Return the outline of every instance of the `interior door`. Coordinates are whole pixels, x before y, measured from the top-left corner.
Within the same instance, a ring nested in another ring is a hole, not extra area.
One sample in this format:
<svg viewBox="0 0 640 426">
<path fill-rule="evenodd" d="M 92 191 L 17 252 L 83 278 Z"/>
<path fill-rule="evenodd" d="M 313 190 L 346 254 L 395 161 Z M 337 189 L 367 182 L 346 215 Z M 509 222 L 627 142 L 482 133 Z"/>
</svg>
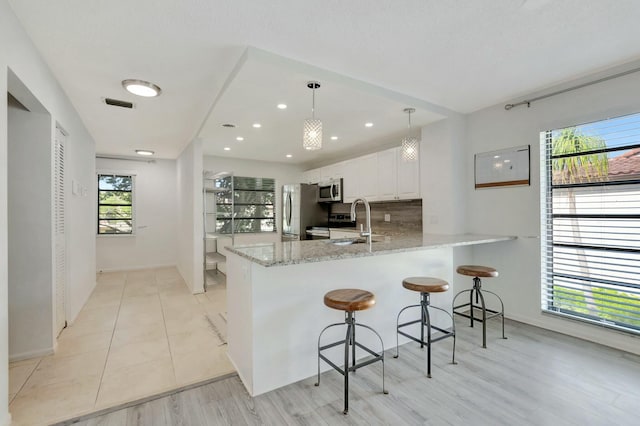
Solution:
<svg viewBox="0 0 640 426">
<path fill-rule="evenodd" d="M 66 283 L 67 279 L 66 274 L 66 254 L 65 211 L 65 149 L 66 137 L 62 129 L 56 128 L 55 144 L 54 149 L 54 236 L 55 282 L 55 319 L 56 335 L 59 335 L 62 330 L 66 325 L 66 312 L 65 301 Z"/>
</svg>

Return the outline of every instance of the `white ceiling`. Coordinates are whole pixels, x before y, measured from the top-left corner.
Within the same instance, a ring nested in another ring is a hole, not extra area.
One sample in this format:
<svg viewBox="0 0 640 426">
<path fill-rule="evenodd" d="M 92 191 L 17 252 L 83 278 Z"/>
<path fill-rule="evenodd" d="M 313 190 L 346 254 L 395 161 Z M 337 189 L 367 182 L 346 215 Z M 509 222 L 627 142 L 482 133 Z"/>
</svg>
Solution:
<svg viewBox="0 0 640 426">
<path fill-rule="evenodd" d="M 234 132 L 225 133 L 219 125 L 223 120 L 240 124 L 245 143 L 230 142 L 230 156 L 310 163 L 369 149 L 372 145 L 389 144 L 406 129 L 402 107 L 416 106 L 416 124 L 424 124 L 453 111 L 467 113 L 620 64 L 640 59 L 640 2 L 633 0 L 449 0 L 326 0 L 322 2 L 308 0 L 234 1 L 206 0 L 8 0 L 96 140 L 98 153 L 131 155 L 137 147 L 155 150 L 159 158 L 175 158 L 197 134 L 205 140 L 205 152 L 218 155 Z M 323 86 L 317 93 L 317 114 L 324 122 L 326 132 L 340 131 L 337 144 L 325 138 L 326 150 L 307 154 L 300 149 L 301 119 L 308 115 L 311 98 L 304 81 L 317 75 Z M 127 78 L 150 80 L 163 88 L 163 95 L 154 99 L 137 98 L 121 89 L 120 81 Z M 135 110 L 124 110 L 104 105 L 102 96 L 136 102 Z M 261 133 L 245 126 L 254 120 L 264 121 Z M 290 107 L 284 111 L 275 110 L 274 102 L 286 102 Z M 376 124 L 371 130 L 361 126 L 365 116 Z M 271 58 L 289 58 L 293 60 L 264 60 L 263 51 L 272 52 Z M 246 53 L 247 46 L 254 46 L 257 59 Z M 290 161 L 281 158 L 286 152 L 295 155 Z"/>
</svg>

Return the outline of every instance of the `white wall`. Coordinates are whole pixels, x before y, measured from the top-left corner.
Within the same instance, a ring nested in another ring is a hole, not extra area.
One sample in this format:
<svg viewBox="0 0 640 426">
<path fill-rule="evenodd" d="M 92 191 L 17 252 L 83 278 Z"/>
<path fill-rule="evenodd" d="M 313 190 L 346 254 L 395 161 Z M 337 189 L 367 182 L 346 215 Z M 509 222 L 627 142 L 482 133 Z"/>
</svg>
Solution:
<svg viewBox="0 0 640 426">
<path fill-rule="evenodd" d="M 66 163 L 67 193 L 71 193 L 69 184 L 72 179 L 88 188 L 87 196 L 68 197 L 67 204 L 69 215 L 67 231 L 68 252 L 68 294 L 67 317 L 74 319 L 95 285 L 95 234 L 93 227 L 95 223 L 95 191 L 92 184 L 95 174 L 95 144 L 60 86 L 21 26 L 6 0 L 0 0 L 0 209 L 0 425 L 9 424 L 10 418 L 8 411 L 8 309 L 7 302 L 8 291 L 7 260 L 8 256 L 7 223 L 7 91 L 8 69 L 12 70 L 52 115 L 51 134 L 52 138 L 56 121 L 69 133 L 67 140 L 67 159 Z"/>
<path fill-rule="evenodd" d="M 98 271 L 105 271 L 135 269 L 163 266 L 173 266 L 177 264 L 177 199 L 177 171 L 176 160 L 156 160 L 152 162 L 144 162 L 125 160 L 103 159 L 97 158 L 96 163 L 96 172 L 130 174 L 135 175 L 134 203 L 135 215 L 135 235 L 98 236 L 96 242 L 96 266 Z"/>
<path fill-rule="evenodd" d="M 282 213 L 281 187 L 284 184 L 301 182 L 303 169 L 301 166 L 282 163 L 238 159 L 210 156 L 204 156 L 203 163 L 204 170 L 210 171 L 215 173 L 220 172 L 231 172 L 237 176 L 273 178 L 276 182 L 276 223 L 277 233 L 236 234 L 234 245 L 279 241 L 281 233 Z"/>
<path fill-rule="evenodd" d="M 203 191 L 202 142 L 196 139 L 184 149 L 177 161 L 178 217 L 178 247 L 177 266 L 180 273 L 193 293 L 200 293 L 204 291 L 203 264 L 203 240 L 202 236 L 203 222 L 202 218 L 203 206 L 202 189 Z"/>
<path fill-rule="evenodd" d="M 530 109 L 525 106 L 506 111 L 502 104 L 470 114 L 467 123 L 467 132 L 469 147 L 464 159 L 468 172 L 465 185 L 457 189 L 465 194 L 468 207 L 466 217 L 469 231 L 475 233 L 504 234 L 516 235 L 520 238 L 512 243 L 505 244 L 483 245 L 473 249 L 473 262 L 494 266 L 500 271 L 500 277 L 493 280 L 487 280 L 486 287 L 496 290 L 504 299 L 506 316 L 517 320 L 636 353 L 640 353 L 640 339 L 626 334 L 541 313 L 540 290 L 541 281 L 540 264 L 540 148 L 539 135 L 541 131 L 593 121 L 640 111 L 640 73 L 627 76 L 532 103 Z M 526 144 L 531 144 L 531 186 L 475 190 L 473 182 L 473 154 Z"/>
<path fill-rule="evenodd" d="M 39 112 L 26 103 L 31 112 L 13 100 L 8 107 L 8 156 L 11 160 L 8 165 L 8 244 L 10 248 L 8 257 L 9 345 L 9 359 L 21 359 L 45 355 L 51 352 L 54 346 L 52 333 L 54 317 L 53 308 L 53 289 L 52 213 L 50 208 L 52 199 L 51 176 L 51 116 L 45 112 Z"/>
</svg>

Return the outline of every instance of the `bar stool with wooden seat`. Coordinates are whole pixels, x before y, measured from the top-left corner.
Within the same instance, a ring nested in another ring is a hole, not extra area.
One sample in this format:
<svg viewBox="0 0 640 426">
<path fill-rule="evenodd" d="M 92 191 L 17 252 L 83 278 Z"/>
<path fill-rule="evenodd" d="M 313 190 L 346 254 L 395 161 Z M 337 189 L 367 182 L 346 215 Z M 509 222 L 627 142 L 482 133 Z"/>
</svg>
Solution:
<svg viewBox="0 0 640 426">
<path fill-rule="evenodd" d="M 348 398 L 349 372 L 353 372 L 362 367 L 378 361 L 382 361 L 382 383 L 383 393 L 388 395 L 384 383 L 384 346 L 381 336 L 372 328 L 363 324 L 356 323 L 355 312 L 371 308 L 375 303 L 375 297 L 373 293 L 358 289 L 338 289 L 326 293 L 324 297 L 324 304 L 330 308 L 345 311 L 345 321 L 341 323 L 334 323 L 324 328 L 321 332 L 318 339 L 318 379 L 314 386 L 320 386 L 320 358 L 344 376 L 344 407 L 343 414 L 348 414 Z M 370 330 L 377 336 L 381 344 L 381 352 L 377 353 L 356 341 L 356 326 Z M 322 346 L 320 344 L 322 336 L 327 329 L 345 324 L 347 327 L 345 339 Z M 341 368 L 323 355 L 321 351 L 344 344 L 344 367 Z M 360 348 L 373 356 L 373 357 L 356 364 L 356 347 Z M 349 366 L 351 353 L 351 366 Z"/>
<path fill-rule="evenodd" d="M 481 288 L 481 278 L 492 278 L 498 276 L 498 271 L 490 267 L 474 265 L 462 265 L 457 268 L 457 273 L 464 275 L 473 277 L 473 287 L 470 289 L 463 290 L 456 294 L 453 300 L 453 313 L 470 319 L 470 326 L 473 327 L 475 321 L 481 322 L 483 330 L 483 348 L 486 348 L 486 321 L 499 315 L 502 319 L 502 338 L 506 339 L 504 331 L 504 305 L 501 298 L 495 293 Z M 484 293 L 489 293 L 496 297 L 500 303 L 500 311 L 493 310 L 486 307 Z M 455 302 L 459 295 L 468 292 L 470 293 L 469 302 L 456 306 Z M 474 309 L 480 309 L 482 314 L 481 318 L 475 316 Z M 469 306 L 469 314 L 459 310 Z M 475 304 L 474 301 L 474 293 L 475 295 Z"/>
<path fill-rule="evenodd" d="M 410 277 L 404 279 L 402 283 L 403 287 L 409 290 L 420 292 L 421 298 L 420 304 L 410 305 L 401 309 L 397 317 L 397 339 L 396 354 L 393 358 L 398 358 L 399 354 L 399 341 L 398 336 L 402 335 L 416 342 L 420 343 L 421 348 L 427 345 L 427 377 L 431 378 L 431 344 L 438 341 L 453 336 L 452 364 L 456 364 L 455 359 L 455 324 L 452 315 L 444 309 L 434 306 L 430 304 L 430 294 L 435 293 L 446 292 L 449 288 L 449 284 L 444 280 L 438 278 L 426 277 Z M 429 308 L 436 309 L 446 313 L 451 319 L 452 325 L 451 331 L 436 326 L 432 324 L 429 312 Z M 406 310 L 414 307 L 419 307 L 421 311 L 421 317 L 418 319 L 399 324 L 401 314 Z M 401 328 L 409 326 L 420 322 L 420 339 L 401 330 Z M 439 337 L 432 338 L 432 329 L 442 333 Z M 427 338 L 425 342 L 425 326 L 427 333 Z"/>
</svg>

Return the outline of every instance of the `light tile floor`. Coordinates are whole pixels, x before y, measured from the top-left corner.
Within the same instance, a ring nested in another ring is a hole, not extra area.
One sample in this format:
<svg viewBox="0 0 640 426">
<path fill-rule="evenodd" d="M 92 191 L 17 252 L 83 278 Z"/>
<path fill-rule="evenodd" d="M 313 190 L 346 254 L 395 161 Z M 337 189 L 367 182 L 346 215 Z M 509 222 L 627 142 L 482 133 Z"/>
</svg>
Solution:
<svg viewBox="0 0 640 426">
<path fill-rule="evenodd" d="M 234 370 L 226 355 L 226 286 L 223 275 L 219 275 L 218 283 L 210 286 L 205 294 L 192 295 L 175 267 L 99 274 L 96 287 L 74 323 L 61 332 L 55 355 L 11 363 L 9 369 L 10 410 L 14 425 L 39 425 L 67 419 L 226 374 Z"/>
</svg>

